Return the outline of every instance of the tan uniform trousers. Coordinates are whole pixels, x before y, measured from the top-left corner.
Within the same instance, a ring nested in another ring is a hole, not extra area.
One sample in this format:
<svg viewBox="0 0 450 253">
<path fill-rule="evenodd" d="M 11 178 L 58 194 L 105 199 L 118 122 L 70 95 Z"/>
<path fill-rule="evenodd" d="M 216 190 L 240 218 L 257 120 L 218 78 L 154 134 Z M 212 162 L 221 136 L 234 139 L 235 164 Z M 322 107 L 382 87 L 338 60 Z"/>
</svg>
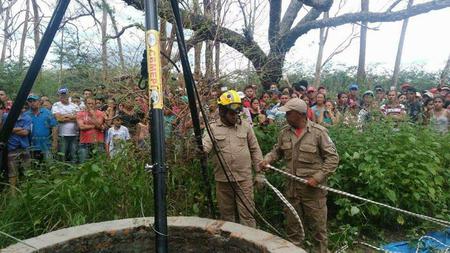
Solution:
<svg viewBox="0 0 450 253">
<path fill-rule="evenodd" d="M 216 193 L 219 210 L 222 220 L 228 221 L 235 222 L 251 227 L 256 227 L 256 222 L 252 215 L 254 211 L 253 181 L 254 180 L 247 180 L 239 181 L 240 189 L 235 181 L 231 183 L 236 191 L 241 197 L 242 201 L 244 201 L 246 205 L 250 210 L 251 212 L 247 210 L 240 200 L 238 196 L 236 196 L 229 182 L 216 182 Z"/>
<path fill-rule="evenodd" d="M 327 221 L 326 191 L 308 186 L 300 183 L 289 180 L 286 191 L 286 196 L 289 202 L 291 203 L 298 213 L 303 223 L 306 234 L 312 235 L 314 246 L 314 248 L 311 252 L 327 253 L 328 240 L 326 227 Z M 304 239 L 301 235 L 299 224 L 294 215 L 285 207 L 285 213 L 287 222 L 286 229 L 288 239 L 297 246 L 304 247 L 303 243 Z"/>
</svg>

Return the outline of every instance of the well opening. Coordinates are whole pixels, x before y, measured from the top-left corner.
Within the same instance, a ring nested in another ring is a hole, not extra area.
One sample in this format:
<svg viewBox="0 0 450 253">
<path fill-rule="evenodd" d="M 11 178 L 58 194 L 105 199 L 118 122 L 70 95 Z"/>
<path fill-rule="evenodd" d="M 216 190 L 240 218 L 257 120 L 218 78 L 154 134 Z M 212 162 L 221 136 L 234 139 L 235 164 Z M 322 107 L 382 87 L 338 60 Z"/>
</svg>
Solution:
<svg viewBox="0 0 450 253">
<path fill-rule="evenodd" d="M 152 226 L 154 218 L 136 218 L 88 224 L 59 230 L 26 240 L 22 243 L 18 243 L 0 251 L 4 253 L 70 253 L 77 252 L 102 253 L 106 252 L 111 253 L 147 253 L 155 252 L 154 245 L 155 233 Z M 234 223 L 195 217 L 168 217 L 169 237 L 169 252 L 177 253 L 182 252 L 208 253 L 212 252 L 223 253 L 283 253 L 306 252 L 283 239 L 261 230 L 254 229 Z"/>
</svg>

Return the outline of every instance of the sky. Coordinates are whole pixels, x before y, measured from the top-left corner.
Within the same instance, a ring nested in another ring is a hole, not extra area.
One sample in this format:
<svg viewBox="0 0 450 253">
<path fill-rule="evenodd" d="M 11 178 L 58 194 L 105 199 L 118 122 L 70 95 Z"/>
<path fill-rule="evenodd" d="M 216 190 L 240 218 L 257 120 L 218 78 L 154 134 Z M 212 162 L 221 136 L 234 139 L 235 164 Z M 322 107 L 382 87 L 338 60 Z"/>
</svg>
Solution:
<svg viewBox="0 0 450 253">
<path fill-rule="evenodd" d="M 445 28 L 450 22 L 450 8 L 434 11 L 410 18 L 403 52 L 402 67 L 414 64 L 422 65 L 426 70 L 435 71 L 441 70 L 450 54 L 450 33 Z M 369 28 L 378 28 L 368 30 L 366 57 L 367 65 L 377 65 L 382 68 L 393 69 L 402 23 L 400 22 L 381 23 L 369 24 Z M 297 40 L 296 44 L 287 55 L 285 66 L 288 72 L 294 72 L 301 65 L 312 69 L 316 61 L 318 46 L 319 30 L 313 30 Z M 121 0 L 110 0 L 107 2 L 114 7 L 120 27 L 133 23 L 144 23 L 144 13 L 128 6 Z M 261 2 L 257 17 L 254 37 L 263 50 L 268 51 L 269 47 L 267 41 L 268 18 L 269 13 L 267 0 L 246 0 Z M 247 69 L 247 60 L 239 53 L 225 45 L 221 49 L 221 69 L 225 72 Z M 82 39 L 88 41 L 92 46 L 91 51 L 100 52 L 100 41 L 99 30 L 93 27 L 93 21 L 89 16 L 75 21 Z M 142 31 L 135 29 L 128 29 L 122 37 L 126 50 L 134 53 L 129 57 L 128 61 L 140 61 L 140 51 L 143 47 L 144 36 Z M 325 49 L 324 58 L 327 58 L 330 53 L 351 34 L 352 25 L 345 25 L 330 29 L 327 43 Z M 225 13 L 225 26 L 238 32 L 242 32 L 243 22 L 243 16 L 239 10 L 236 1 L 228 0 L 221 1 L 232 3 Z M 331 59 L 334 65 L 342 64 L 355 66 L 358 62 L 359 46 L 359 39 L 355 39 L 345 51 Z M 360 8 L 360 0 L 342 0 L 345 4 L 340 13 L 358 12 Z M 369 9 L 376 12 L 387 8 L 392 0 L 371 0 Z M 334 0 L 335 4 L 330 11 L 330 16 L 336 15 L 338 0 Z M 55 59 L 55 55 L 50 54 L 47 58 L 45 66 L 50 67 L 49 62 Z M 31 38 L 26 44 L 32 53 L 33 45 Z M 43 4 L 43 11 L 50 15 L 51 9 Z M 397 9 L 401 9 L 406 5 L 407 1 L 403 0 Z M 287 7 L 289 1 L 285 0 L 283 4 L 283 14 Z M 298 17 L 297 21 L 307 12 L 304 8 Z M 74 0 L 69 13 L 75 13 Z M 54 5 L 57 0 L 46 0 L 50 5 Z M 193 49 L 188 53 L 193 60 Z M 415 4 L 427 1 L 415 0 Z M 111 40 L 110 47 L 114 47 L 115 43 Z M 97 17 L 101 18 L 101 13 L 97 13 Z M 187 38 L 191 32 L 186 31 Z M 56 40 L 61 37 L 58 33 Z"/>
</svg>

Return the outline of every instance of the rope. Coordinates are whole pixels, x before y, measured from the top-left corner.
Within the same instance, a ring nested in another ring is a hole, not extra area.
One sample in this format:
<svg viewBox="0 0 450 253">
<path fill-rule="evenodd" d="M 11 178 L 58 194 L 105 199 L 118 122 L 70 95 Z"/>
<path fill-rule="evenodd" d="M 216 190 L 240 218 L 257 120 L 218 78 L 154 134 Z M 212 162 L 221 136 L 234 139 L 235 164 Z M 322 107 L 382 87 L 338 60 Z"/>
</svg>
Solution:
<svg viewBox="0 0 450 253">
<path fill-rule="evenodd" d="M 19 243 L 23 244 L 27 246 L 36 250 L 38 249 L 32 245 L 29 244 L 24 241 L 17 238 L 2 231 L 0 231 L 0 234 L 12 239 L 18 242 Z"/>
<path fill-rule="evenodd" d="M 210 128 L 209 121 L 205 111 L 202 104 L 201 97 L 197 89 L 197 86 L 194 81 L 193 84 L 194 90 L 199 107 L 205 123 L 205 127 L 209 136 L 211 140 L 220 165 L 225 175 L 228 182 L 229 182 L 234 194 L 235 194 L 244 207 L 251 215 L 256 220 L 255 214 L 271 229 L 276 233 L 281 236 L 282 236 L 280 232 L 263 217 L 254 204 L 253 201 L 250 201 L 245 194 L 240 194 L 235 188 L 231 182 L 232 182 L 227 173 L 226 168 L 230 173 L 230 174 L 236 183 L 237 188 L 242 192 L 243 192 L 241 187 L 239 183 L 235 180 L 234 176 L 231 172 L 231 170 L 223 156 L 219 147 Z M 176 23 L 176 30 L 179 43 L 180 52 L 187 55 L 185 41 L 182 29 L 181 17 L 178 4 L 176 0 L 171 0 L 171 5 Z M 188 63 L 186 68 L 188 76 L 192 79 L 192 73 L 190 70 L 189 64 Z M 247 204 L 252 204 L 253 209 L 254 213 L 252 211 Z M 246 199 L 247 203 L 244 201 Z"/>
<path fill-rule="evenodd" d="M 356 245 L 358 244 L 377 251 L 387 253 L 400 253 L 402 252 L 390 251 L 386 250 L 373 245 L 362 241 L 354 241 L 353 244 Z M 349 249 L 349 245 L 347 244 L 344 245 L 344 246 L 338 249 L 335 253 L 341 253 L 348 252 L 345 250 Z"/>
<path fill-rule="evenodd" d="M 416 251 L 414 252 L 419 253 L 420 247 L 421 247 L 421 243 L 419 243 L 425 239 L 430 239 L 435 241 L 439 244 L 445 247 L 445 251 L 443 252 L 448 252 L 450 249 L 450 245 L 448 245 L 433 237 L 425 235 L 425 236 L 420 237 L 418 241 Z"/>
<path fill-rule="evenodd" d="M 338 190 L 325 186 L 321 185 L 317 185 L 317 189 L 318 188 L 335 193 L 352 198 L 360 200 L 380 206 L 399 212 L 405 214 L 419 218 L 445 227 L 450 227 L 450 222 L 421 214 L 418 214 L 413 212 L 390 206 L 386 204 L 361 197 L 353 194 Z M 267 167 L 288 177 L 307 185 L 307 180 L 296 176 L 274 167 L 268 164 Z"/>
<path fill-rule="evenodd" d="M 264 179 L 265 184 L 269 186 L 275 193 L 279 198 L 288 208 L 298 221 L 300 227 L 301 237 L 303 238 L 305 235 L 304 229 L 301 218 L 299 216 L 297 212 L 290 202 L 285 198 L 279 190 L 275 187 L 265 178 Z"/>
</svg>

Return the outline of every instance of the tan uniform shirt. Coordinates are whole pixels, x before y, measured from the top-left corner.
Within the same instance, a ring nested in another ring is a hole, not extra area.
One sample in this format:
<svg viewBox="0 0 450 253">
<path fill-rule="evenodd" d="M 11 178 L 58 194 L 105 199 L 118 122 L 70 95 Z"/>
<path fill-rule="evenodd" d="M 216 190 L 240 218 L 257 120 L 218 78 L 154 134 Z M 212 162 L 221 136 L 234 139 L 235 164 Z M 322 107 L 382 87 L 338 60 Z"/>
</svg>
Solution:
<svg viewBox="0 0 450 253">
<path fill-rule="evenodd" d="M 271 152 L 265 156 L 265 159 L 269 164 L 283 157 L 287 163 L 287 165 L 289 172 L 300 177 L 312 177 L 319 183 L 324 183 L 329 175 L 334 172 L 338 165 L 339 157 L 334 144 L 328 135 L 327 129 L 320 125 L 308 120 L 307 124 L 303 131 L 299 137 L 296 136 L 295 131 L 292 127 L 286 127 L 282 129 L 279 135 L 277 144 L 274 147 Z"/>
<path fill-rule="evenodd" d="M 257 140 L 253 130 L 249 124 L 244 121 L 233 126 L 226 126 L 219 119 L 214 122 L 210 123 L 211 129 L 213 133 L 225 161 L 224 165 L 229 167 L 235 178 L 231 176 L 227 169 L 227 173 L 231 181 L 235 181 L 252 180 L 252 173 L 251 169 L 252 163 L 257 173 L 259 170 L 257 165 L 261 162 L 263 157 Z M 221 182 L 228 182 L 223 170 L 218 162 L 216 154 L 214 154 L 215 170 L 215 180 Z M 205 131 L 203 138 L 203 143 L 205 151 L 208 153 L 214 148 L 207 132 Z"/>
</svg>

